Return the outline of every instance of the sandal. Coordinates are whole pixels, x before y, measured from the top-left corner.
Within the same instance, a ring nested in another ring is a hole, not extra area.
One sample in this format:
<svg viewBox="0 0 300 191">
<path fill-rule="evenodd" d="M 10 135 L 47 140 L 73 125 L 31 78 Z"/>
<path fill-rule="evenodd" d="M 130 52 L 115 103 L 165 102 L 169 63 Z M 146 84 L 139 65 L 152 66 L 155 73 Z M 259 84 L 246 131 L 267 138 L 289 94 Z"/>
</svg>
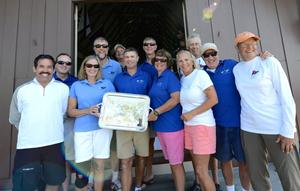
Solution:
<svg viewBox="0 0 300 191">
<path fill-rule="evenodd" d="M 142 183 L 148 185 L 150 185 L 154 183 L 155 181 L 154 177 L 152 177 L 152 178 L 146 181 L 147 180 L 143 180 Z"/>
</svg>

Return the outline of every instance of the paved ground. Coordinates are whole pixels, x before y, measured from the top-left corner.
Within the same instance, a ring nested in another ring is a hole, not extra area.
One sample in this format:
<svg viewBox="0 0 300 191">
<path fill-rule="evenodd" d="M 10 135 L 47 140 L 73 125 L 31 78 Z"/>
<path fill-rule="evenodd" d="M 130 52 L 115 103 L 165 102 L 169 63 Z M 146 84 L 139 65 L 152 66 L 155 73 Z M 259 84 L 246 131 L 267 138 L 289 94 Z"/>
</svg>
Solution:
<svg viewBox="0 0 300 191">
<path fill-rule="evenodd" d="M 170 174 L 166 175 L 159 175 L 155 177 L 156 179 L 156 183 L 147 187 L 144 191 L 172 191 L 176 190 L 173 184 L 172 178 Z M 273 191 L 283 191 L 281 184 L 273 166 L 274 165 L 270 165 L 269 167 L 270 171 L 270 178 L 272 183 Z M 192 172 L 188 172 L 186 175 L 186 188 L 190 187 L 193 184 L 194 176 Z M 235 168 L 234 171 L 236 186 L 236 190 L 239 191 L 241 190 L 241 187 L 238 176 L 238 168 Z M 223 190 L 224 191 L 226 191 L 225 184 L 221 171 L 219 169 L 219 176 L 220 184 Z"/>
<path fill-rule="evenodd" d="M 157 165 L 158 168 L 154 168 L 154 172 L 158 175 L 155 175 L 155 182 L 154 184 L 149 186 L 144 189 L 146 191 L 174 191 L 175 189 L 172 178 L 171 174 L 164 174 L 164 172 L 168 172 L 169 168 L 167 164 L 162 166 Z M 270 164 L 269 167 L 270 175 L 270 179 L 272 183 L 273 191 L 283 191 L 281 184 L 278 177 L 272 164 Z M 185 164 L 186 170 L 190 172 L 186 172 L 186 188 L 190 187 L 193 183 L 194 177 L 193 173 L 189 170 L 191 170 L 191 166 L 189 163 Z M 234 168 L 234 172 L 236 185 L 236 191 L 240 191 L 241 187 L 238 176 L 238 168 Z M 223 191 L 227 191 L 225 189 L 225 184 L 222 175 L 221 171 L 219 169 L 219 176 L 220 184 L 223 190 Z M 105 186 L 105 191 L 109 191 L 108 186 L 109 186 L 109 182 L 107 182 Z M 73 185 L 70 189 L 70 191 L 71 191 L 75 190 L 74 189 Z M 2 190 L 5 191 L 11 191 L 9 190 Z"/>
</svg>

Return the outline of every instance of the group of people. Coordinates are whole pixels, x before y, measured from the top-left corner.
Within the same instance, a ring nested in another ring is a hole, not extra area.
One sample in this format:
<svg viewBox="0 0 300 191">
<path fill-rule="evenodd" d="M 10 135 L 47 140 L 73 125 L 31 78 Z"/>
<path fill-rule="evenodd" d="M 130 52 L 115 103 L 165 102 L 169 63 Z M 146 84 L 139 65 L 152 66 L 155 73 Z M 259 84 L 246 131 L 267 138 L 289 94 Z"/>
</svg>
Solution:
<svg viewBox="0 0 300 191">
<path fill-rule="evenodd" d="M 54 58 L 48 54 L 35 57 L 33 71 L 36 77 L 31 81 L 17 88 L 12 98 L 9 120 L 18 130 L 18 137 L 13 174 L 13 191 L 36 190 L 58 191 L 62 185 L 64 190 L 68 190 L 71 168 L 76 170 L 75 190 L 88 190 L 89 177 L 92 173 L 94 191 L 103 191 L 105 159 L 110 158 L 112 173 L 111 190 L 132 191 L 132 165 L 135 160 L 135 172 L 134 191 L 144 190 L 146 184 L 154 183 L 152 167 L 154 137 L 158 137 L 165 159 L 169 161 L 176 191 L 185 191 L 184 149 L 191 153 L 195 176 L 194 185 L 188 190 L 192 191 L 203 190 L 208 191 L 221 190 L 218 180 L 217 165 L 220 160 L 227 191 L 235 191 L 232 167 L 232 159 L 236 159 L 238 163 L 242 190 L 266 191 L 271 189 L 267 167 L 269 157 L 276 168 L 284 190 L 295 191 L 300 190 L 300 164 L 295 120 L 296 110 L 288 80 L 278 60 L 269 53 L 258 54 L 258 43 L 261 37 L 249 32 L 242 32 L 235 39 L 235 46 L 241 57 L 241 63 L 231 59 L 220 60 L 220 53 L 216 44 L 212 43 L 201 44 L 200 35 L 194 34 L 188 38 L 188 50 L 181 50 L 176 54 L 177 75 L 172 71 L 173 61 L 171 54 L 165 49 L 157 49 L 157 42 L 151 37 L 146 37 L 142 43 L 146 58 L 142 64 L 138 64 L 140 58 L 136 48 L 126 48 L 120 44 L 114 45 L 114 54 L 115 60 L 108 57 L 109 45 L 105 37 L 99 37 L 93 41 L 94 54 L 86 57 L 82 62 L 78 75 L 78 79 L 70 74 L 73 59 L 67 54 L 63 53 Z M 153 110 L 149 114 L 149 127 L 146 132 L 116 131 L 98 127 L 98 119 L 100 115 L 99 104 L 106 92 L 116 92 L 149 95 Z M 208 167 L 211 162 L 212 178 L 208 172 Z"/>
</svg>

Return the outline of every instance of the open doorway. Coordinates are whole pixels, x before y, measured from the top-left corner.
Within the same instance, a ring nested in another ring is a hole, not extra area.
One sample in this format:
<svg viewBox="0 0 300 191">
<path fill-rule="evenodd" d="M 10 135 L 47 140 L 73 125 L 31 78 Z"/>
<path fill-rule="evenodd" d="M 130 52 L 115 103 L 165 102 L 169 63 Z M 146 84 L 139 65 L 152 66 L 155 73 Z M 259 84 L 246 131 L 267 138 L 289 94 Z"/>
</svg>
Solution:
<svg viewBox="0 0 300 191">
<path fill-rule="evenodd" d="M 78 40 L 77 47 L 78 68 L 83 58 L 88 55 L 93 54 L 92 44 L 94 39 L 100 36 L 104 36 L 109 42 L 111 52 L 115 44 L 120 43 L 127 47 L 134 47 L 139 50 L 140 54 L 143 60 L 142 42 L 145 37 L 150 36 L 156 39 L 158 45 L 158 49 L 164 48 L 174 55 L 177 50 L 185 47 L 185 42 L 183 10 L 183 4 L 181 0 L 162 0 L 148 1 L 129 2 L 124 1 L 116 3 L 102 3 L 88 3 L 86 2 L 78 4 Z"/>
</svg>

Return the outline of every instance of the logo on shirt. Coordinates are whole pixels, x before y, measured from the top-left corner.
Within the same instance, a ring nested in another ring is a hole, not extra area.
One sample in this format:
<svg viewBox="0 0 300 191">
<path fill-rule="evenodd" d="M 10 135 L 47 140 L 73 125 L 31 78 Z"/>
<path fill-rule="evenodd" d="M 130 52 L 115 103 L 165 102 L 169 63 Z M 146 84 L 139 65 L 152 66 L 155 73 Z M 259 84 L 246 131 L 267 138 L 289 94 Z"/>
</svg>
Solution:
<svg viewBox="0 0 300 191">
<path fill-rule="evenodd" d="M 144 80 L 140 79 L 139 81 L 139 79 L 135 81 L 138 83 L 144 83 Z"/>
<path fill-rule="evenodd" d="M 106 87 L 104 86 L 99 87 L 102 89 L 106 89 Z"/>
<path fill-rule="evenodd" d="M 225 74 L 230 72 L 230 70 L 228 69 L 224 69 L 226 70 L 222 70 L 221 73 L 221 74 Z"/>
<path fill-rule="evenodd" d="M 256 75 L 259 71 L 255 70 L 253 70 L 251 74 L 252 76 Z"/>
</svg>

